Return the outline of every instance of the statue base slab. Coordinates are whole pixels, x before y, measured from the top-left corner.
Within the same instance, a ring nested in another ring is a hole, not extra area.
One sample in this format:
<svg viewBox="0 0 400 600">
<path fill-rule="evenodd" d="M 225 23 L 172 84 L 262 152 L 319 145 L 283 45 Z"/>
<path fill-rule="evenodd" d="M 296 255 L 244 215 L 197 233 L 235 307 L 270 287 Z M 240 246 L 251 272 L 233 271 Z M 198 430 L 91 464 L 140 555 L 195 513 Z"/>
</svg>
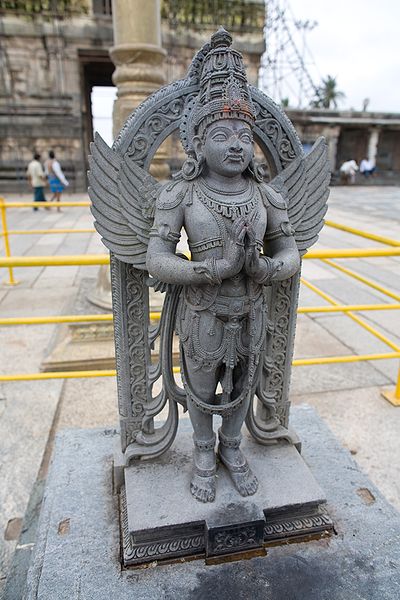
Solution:
<svg viewBox="0 0 400 600">
<path fill-rule="evenodd" d="M 149 600 L 178 598 L 182 600 L 249 598 L 253 600 L 275 600 L 303 598 L 310 600 L 334 600 L 360 598 L 378 600 L 399 598 L 400 592 L 399 570 L 400 564 L 400 514 L 383 496 L 360 469 L 348 450 L 341 446 L 315 411 L 302 405 L 291 410 L 291 422 L 303 440 L 303 457 L 326 493 L 329 511 L 334 517 L 336 534 L 327 539 L 268 547 L 266 556 L 235 562 L 207 565 L 201 560 L 190 561 L 182 559 L 175 564 L 162 564 L 154 568 L 151 562 L 146 569 L 121 569 L 117 496 L 113 494 L 112 470 L 113 448 L 118 436 L 116 430 L 66 430 L 58 434 L 52 463 L 47 479 L 39 522 L 37 518 L 41 501 L 30 502 L 36 508 L 26 514 L 20 540 L 16 548 L 13 565 L 6 584 L 5 598 L 32 600 L 77 600 L 88 599 Z M 27 578 L 26 571 L 30 551 L 33 555 Z M 153 482 L 148 482 L 147 497 L 151 496 Z M 183 508 L 183 495 L 180 504 Z"/>
<path fill-rule="evenodd" d="M 132 566 L 150 562 L 190 557 L 205 558 L 207 563 L 216 559 L 234 559 L 236 554 L 259 555 L 269 545 L 329 535 L 333 529 L 333 524 L 326 510 L 326 498 L 306 463 L 294 446 L 284 443 L 268 446 L 261 446 L 244 433 L 241 447 L 259 481 L 258 491 L 253 496 L 242 497 L 234 487 L 224 466 L 219 463 L 217 471 L 217 490 L 215 502 L 203 503 L 193 498 L 190 492 L 193 442 L 190 422 L 182 419 L 176 441 L 170 450 L 155 461 L 139 461 L 124 469 L 124 483 L 120 490 L 121 525 L 124 566 Z M 121 480 L 118 473 L 114 481 Z"/>
</svg>

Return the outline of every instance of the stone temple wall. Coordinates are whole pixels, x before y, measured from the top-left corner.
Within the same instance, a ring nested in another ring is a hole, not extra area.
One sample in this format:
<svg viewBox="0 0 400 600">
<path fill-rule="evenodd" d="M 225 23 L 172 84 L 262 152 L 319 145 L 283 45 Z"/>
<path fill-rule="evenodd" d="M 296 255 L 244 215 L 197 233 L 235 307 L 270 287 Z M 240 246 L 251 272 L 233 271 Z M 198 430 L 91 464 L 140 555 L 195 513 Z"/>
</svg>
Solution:
<svg viewBox="0 0 400 600">
<path fill-rule="evenodd" d="M 80 48 L 102 49 L 107 50 L 112 43 L 112 26 L 99 26 L 88 18 L 78 18 L 63 22 L 42 22 L 13 18 L 3 18 L 0 107 L 0 188 L 5 191 L 20 191 L 24 184 L 26 164 L 31 158 L 33 150 L 38 150 L 44 156 L 50 148 L 54 150 L 71 182 L 72 191 L 85 189 L 86 183 L 85 172 L 87 147 L 83 146 L 83 125 L 86 107 L 83 101 L 84 84 L 78 52 Z"/>
<path fill-rule="evenodd" d="M 111 74 L 114 68 L 108 55 L 108 50 L 113 44 L 112 20 L 110 16 L 97 17 L 88 10 L 88 14 L 61 19 L 30 18 L 5 14 L 0 19 L 0 193 L 27 191 L 26 166 L 35 150 L 40 152 L 45 160 L 49 148 L 54 150 L 70 182 L 70 191 L 84 191 L 86 187 L 87 156 L 92 135 L 91 112 L 89 96 L 92 85 L 112 85 Z M 167 82 L 184 77 L 194 53 L 215 28 L 194 32 L 182 29 L 171 31 L 167 23 L 163 22 L 163 46 L 167 51 L 166 70 Z M 255 34 L 235 35 L 236 45 L 244 54 L 251 83 L 256 83 L 261 55 L 264 49 L 263 34 L 261 29 Z M 179 144 L 173 144 L 176 158 L 180 152 Z"/>
</svg>

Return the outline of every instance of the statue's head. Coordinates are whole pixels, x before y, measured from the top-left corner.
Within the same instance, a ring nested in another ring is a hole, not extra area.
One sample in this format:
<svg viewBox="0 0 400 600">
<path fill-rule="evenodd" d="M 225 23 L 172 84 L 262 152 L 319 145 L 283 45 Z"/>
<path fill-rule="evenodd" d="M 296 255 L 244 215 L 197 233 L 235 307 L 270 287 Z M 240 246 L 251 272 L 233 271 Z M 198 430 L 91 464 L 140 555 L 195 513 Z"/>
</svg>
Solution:
<svg viewBox="0 0 400 600">
<path fill-rule="evenodd" d="M 204 162 L 209 169 L 221 175 L 228 177 L 243 173 L 248 167 L 253 158 L 254 153 L 252 131 L 248 123 L 240 118 L 227 118 L 215 120 L 205 128 L 202 138 L 198 134 L 193 141 L 194 148 L 198 162 Z"/>
<path fill-rule="evenodd" d="M 232 37 L 225 29 L 221 28 L 211 38 L 210 44 L 206 45 L 193 61 L 200 89 L 198 95 L 190 100 L 186 107 L 181 127 L 181 139 L 188 156 L 182 170 L 183 178 L 192 179 L 198 176 L 204 163 L 210 168 L 226 176 L 235 175 L 239 172 L 243 173 L 251 164 L 254 152 L 252 131 L 255 121 L 255 110 L 251 97 L 241 54 L 231 47 Z"/>
</svg>

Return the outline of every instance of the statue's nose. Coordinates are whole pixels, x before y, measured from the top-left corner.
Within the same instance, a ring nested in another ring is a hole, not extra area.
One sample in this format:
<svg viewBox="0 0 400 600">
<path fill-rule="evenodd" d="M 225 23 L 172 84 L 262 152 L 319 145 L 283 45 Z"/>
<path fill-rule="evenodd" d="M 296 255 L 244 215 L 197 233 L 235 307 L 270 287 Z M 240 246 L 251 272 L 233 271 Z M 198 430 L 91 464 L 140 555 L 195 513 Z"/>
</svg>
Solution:
<svg viewBox="0 0 400 600">
<path fill-rule="evenodd" d="M 238 137 L 236 136 L 232 136 L 230 145 L 231 149 L 235 150 L 239 150 L 241 149 L 241 145 Z"/>
</svg>

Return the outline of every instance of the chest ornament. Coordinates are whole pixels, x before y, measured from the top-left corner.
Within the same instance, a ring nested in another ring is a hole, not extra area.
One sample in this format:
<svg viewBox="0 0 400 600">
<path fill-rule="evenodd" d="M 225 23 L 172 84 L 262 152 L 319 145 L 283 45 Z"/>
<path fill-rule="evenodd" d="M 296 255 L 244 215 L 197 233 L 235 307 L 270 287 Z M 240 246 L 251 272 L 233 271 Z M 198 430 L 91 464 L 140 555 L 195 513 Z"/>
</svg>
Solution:
<svg viewBox="0 0 400 600">
<path fill-rule="evenodd" d="M 201 203 L 207 208 L 218 214 L 231 220 L 235 220 L 239 217 L 245 217 L 252 213 L 258 204 L 259 199 L 253 181 L 248 181 L 247 188 L 236 193 L 228 193 L 226 192 L 222 195 L 220 191 L 215 190 L 206 184 L 204 180 L 198 180 L 195 185 L 196 194 Z"/>
</svg>

